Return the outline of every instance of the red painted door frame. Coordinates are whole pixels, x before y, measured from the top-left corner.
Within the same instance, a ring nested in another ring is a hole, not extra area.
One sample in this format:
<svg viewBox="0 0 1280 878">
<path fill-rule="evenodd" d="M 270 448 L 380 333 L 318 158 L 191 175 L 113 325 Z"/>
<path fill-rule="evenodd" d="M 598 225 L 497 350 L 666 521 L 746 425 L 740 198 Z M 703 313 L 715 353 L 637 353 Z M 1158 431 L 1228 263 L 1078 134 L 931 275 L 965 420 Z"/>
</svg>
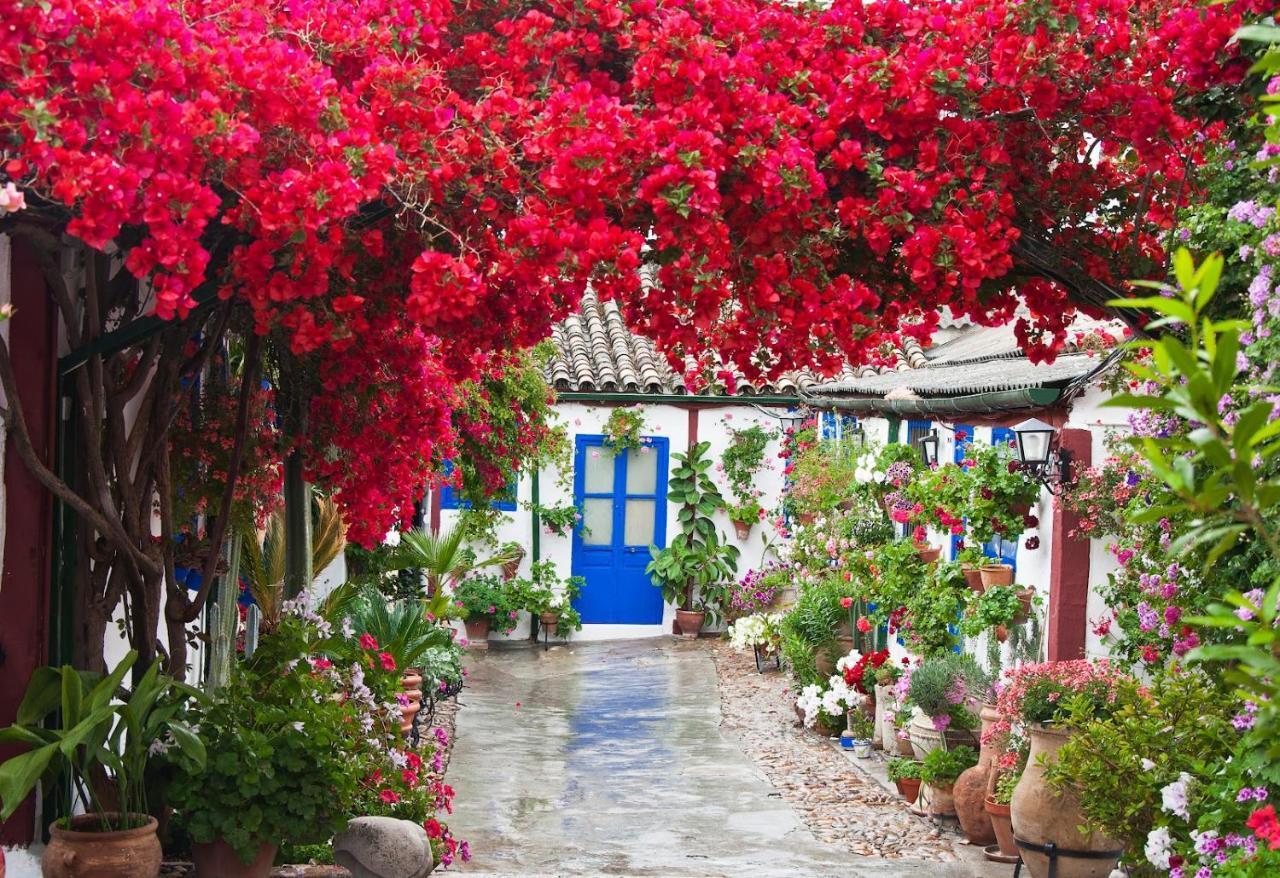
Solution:
<svg viewBox="0 0 1280 878">
<path fill-rule="evenodd" d="M 1049 534 L 1050 552 L 1050 597 L 1047 628 L 1048 644 L 1047 656 L 1050 661 L 1084 658 L 1087 624 L 1087 606 L 1090 576 L 1090 539 L 1072 536 L 1080 521 L 1063 503 L 1061 497 L 1055 497 L 1052 526 Z M 1060 445 L 1070 456 L 1073 473 L 1077 473 L 1092 465 L 1092 434 L 1088 429 L 1061 429 L 1059 436 Z"/>
<path fill-rule="evenodd" d="M 11 724 L 32 672 L 47 661 L 49 637 L 48 616 L 51 579 L 53 498 L 22 464 L 11 441 L 6 444 L 4 470 L 6 494 L 3 571 L 0 577 L 0 687 L 0 726 Z M 14 373 L 33 444 L 40 458 L 51 466 L 54 452 L 57 389 L 56 378 L 56 316 L 34 253 L 21 240 L 11 239 L 11 300 L 16 310 L 9 326 Z M 33 842 L 36 816 L 33 801 L 28 801 L 0 829 L 0 844 L 19 845 Z M 0 746 L 0 761 L 19 751 L 15 745 Z"/>
</svg>

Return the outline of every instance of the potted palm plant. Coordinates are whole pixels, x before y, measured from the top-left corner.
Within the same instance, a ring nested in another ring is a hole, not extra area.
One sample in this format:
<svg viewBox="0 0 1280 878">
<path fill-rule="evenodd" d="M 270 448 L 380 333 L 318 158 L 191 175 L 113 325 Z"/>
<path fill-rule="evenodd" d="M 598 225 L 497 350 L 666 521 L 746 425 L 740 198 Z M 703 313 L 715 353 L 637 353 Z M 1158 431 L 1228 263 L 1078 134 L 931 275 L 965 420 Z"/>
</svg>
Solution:
<svg viewBox="0 0 1280 878">
<path fill-rule="evenodd" d="M 683 637 L 696 638 L 709 614 L 713 619 L 722 605 L 728 583 L 736 573 L 739 550 L 723 541 L 712 516 L 725 505 L 723 497 L 708 473 L 713 465 L 707 457 L 709 442 L 699 442 L 686 453 L 672 455 L 677 465 L 670 476 L 668 499 L 680 505 L 680 531 L 666 548 L 650 545 L 651 561 L 645 570 L 661 589 L 665 600 L 677 607 L 676 621 Z"/>
<path fill-rule="evenodd" d="M 86 812 L 54 822 L 50 828 L 51 838 L 42 859 L 42 874 L 61 878 L 90 878 L 108 874 L 122 878 L 156 878 L 163 854 L 157 834 L 158 820 L 148 812 L 147 777 L 153 762 L 166 761 L 193 769 L 205 765 L 205 745 L 184 718 L 188 701 L 199 692 L 159 673 L 159 664 L 153 664 L 128 691 L 122 681 L 138 657 L 132 650 L 107 676 L 66 667 L 38 669 L 32 677 L 13 725 L 0 731 L 0 741 L 26 744 L 29 750 L 0 764 L 0 820 L 7 820 L 39 784 L 47 800 L 60 802 L 62 814 L 71 814 L 77 801 Z"/>
</svg>

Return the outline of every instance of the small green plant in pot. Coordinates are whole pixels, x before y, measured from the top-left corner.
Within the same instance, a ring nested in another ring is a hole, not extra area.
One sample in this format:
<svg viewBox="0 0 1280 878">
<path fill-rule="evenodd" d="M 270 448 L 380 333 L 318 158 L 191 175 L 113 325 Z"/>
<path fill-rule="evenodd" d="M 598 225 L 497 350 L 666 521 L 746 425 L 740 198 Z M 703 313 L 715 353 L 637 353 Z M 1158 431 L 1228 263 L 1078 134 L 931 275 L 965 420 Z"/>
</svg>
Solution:
<svg viewBox="0 0 1280 878">
<path fill-rule="evenodd" d="M 44 860 L 46 869 L 55 862 L 70 870 L 58 873 L 72 876 L 110 873 L 125 878 L 155 878 L 162 858 L 156 820 L 149 812 L 148 788 L 155 792 L 163 764 L 200 767 L 207 757 L 202 741 L 186 720 L 187 705 L 199 692 L 159 673 L 159 663 L 152 664 L 129 691 L 122 684 L 138 655 L 132 651 L 106 676 L 69 667 L 39 669 L 34 673 L 12 725 L 0 731 L 0 741 L 24 744 L 30 749 L 0 764 L 0 820 L 7 820 L 40 784 L 47 800 L 59 803 L 62 813 L 70 814 L 75 800 L 84 805 L 86 813 L 54 822 Z"/>
<path fill-rule="evenodd" d="M 695 638 L 708 617 L 715 621 L 726 600 L 727 585 L 736 575 L 739 549 L 723 542 L 711 516 L 724 507 L 724 499 L 709 474 L 712 464 L 708 458 L 709 442 L 699 442 L 688 452 L 671 455 L 676 463 L 669 482 L 668 499 L 681 507 L 678 516 L 680 530 L 665 549 L 650 545 L 651 561 L 645 570 L 662 590 L 664 599 L 677 607 L 677 624 L 685 637 Z"/>
<path fill-rule="evenodd" d="M 925 789 L 922 794 L 922 805 L 928 813 L 940 816 L 955 815 L 955 806 L 952 790 L 956 780 L 962 772 L 977 763 L 978 753 L 970 746 L 961 746 L 952 750 L 936 749 L 927 753 L 921 763 L 920 778 Z"/>
<path fill-rule="evenodd" d="M 921 762 L 906 757 L 895 757 L 889 760 L 886 769 L 889 780 L 894 783 L 899 793 L 907 802 L 914 802 L 918 795 L 921 782 Z"/>
<path fill-rule="evenodd" d="M 976 637 L 989 630 L 1001 643 L 1007 636 L 1007 626 L 1014 623 L 1024 606 L 1018 589 L 1012 586 L 993 586 L 980 593 L 971 593 L 967 608 L 960 622 L 960 631 L 968 637 Z"/>
</svg>

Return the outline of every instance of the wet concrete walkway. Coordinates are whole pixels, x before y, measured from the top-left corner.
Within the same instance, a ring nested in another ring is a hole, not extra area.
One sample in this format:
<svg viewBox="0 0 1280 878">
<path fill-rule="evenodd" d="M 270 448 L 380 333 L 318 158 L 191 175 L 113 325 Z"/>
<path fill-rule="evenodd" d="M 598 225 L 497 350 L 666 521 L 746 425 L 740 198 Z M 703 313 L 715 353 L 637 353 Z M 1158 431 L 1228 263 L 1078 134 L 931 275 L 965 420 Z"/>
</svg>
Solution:
<svg viewBox="0 0 1280 878">
<path fill-rule="evenodd" d="M 469 840 L 476 859 L 461 870 L 469 874 L 525 876 L 824 876 L 898 878 L 963 874 L 938 864 L 856 858 L 819 843 L 738 747 L 722 735 L 715 668 L 707 645 L 665 639 L 541 649 L 497 649 L 471 657 L 469 686 L 463 692 L 448 780 L 458 792 L 451 822 L 456 836 Z"/>
</svg>

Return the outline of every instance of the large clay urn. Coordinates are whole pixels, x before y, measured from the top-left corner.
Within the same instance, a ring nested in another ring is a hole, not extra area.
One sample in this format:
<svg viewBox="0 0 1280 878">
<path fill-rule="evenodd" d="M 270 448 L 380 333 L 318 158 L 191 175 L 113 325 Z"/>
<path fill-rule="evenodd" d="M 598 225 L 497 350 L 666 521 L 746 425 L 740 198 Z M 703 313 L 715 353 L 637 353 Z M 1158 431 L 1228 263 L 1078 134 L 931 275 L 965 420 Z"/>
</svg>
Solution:
<svg viewBox="0 0 1280 878">
<path fill-rule="evenodd" d="M 1014 791 L 1010 805 L 1013 833 L 1018 840 L 1041 846 L 1051 843 L 1061 852 L 1087 852 L 1110 855 L 1096 858 L 1082 858 L 1059 853 L 1055 861 L 1054 878 L 1108 878 L 1122 853 L 1122 844 L 1098 832 L 1082 833 L 1080 829 L 1085 820 L 1078 799 L 1070 793 L 1059 793 L 1047 785 L 1044 766 L 1055 762 L 1057 753 L 1070 737 L 1070 730 L 1035 725 L 1030 728 L 1030 752 L 1026 768 Z M 1031 878 L 1050 878 L 1049 858 L 1045 853 L 1023 848 L 1021 854 Z"/>
<path fill-rule="evenodd" d="M 978 763 L 962 772 L 955 783 L 953 792 L 955 808 L 960 825 L 969 843 L 985 847 L 996 842 L 992 821 L 984 806 L 988 786 L 997 755 L 995 746 L 984 743 L 981 747 Z M 983 705 L 981 712 L 983 737 L 990 727 L 999 720 L 1000 715 L 992 705 Z"/>
<path fill-rule="evenodd" d="M 73 817 L 65 827 L 56 822 L 50 827 L 51 838 L 41 859 L 41 874 L 47 878 L 156 878 L 159 874 L 163 854 L 158 836 L 156 818 L 143 815 L 145 822 L 136 828 L 113 831 L 99 831 L 103 824 L 102 815 L 86 814 Z M 108 814 L 115 820 L 118 826 L 120 814 Z"/>
</svg>

